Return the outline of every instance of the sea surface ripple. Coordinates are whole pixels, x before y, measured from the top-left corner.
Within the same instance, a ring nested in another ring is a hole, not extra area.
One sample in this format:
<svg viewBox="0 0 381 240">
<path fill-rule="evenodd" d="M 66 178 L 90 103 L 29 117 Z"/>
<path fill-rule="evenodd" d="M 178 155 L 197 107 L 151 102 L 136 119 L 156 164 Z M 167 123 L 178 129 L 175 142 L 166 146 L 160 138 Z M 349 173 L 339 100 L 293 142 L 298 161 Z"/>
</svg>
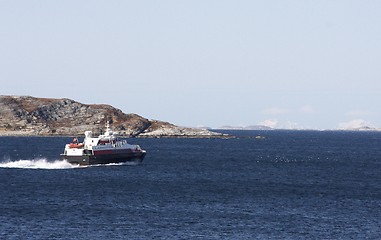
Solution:
<svg viewBox="0 0 381 240">
<path fill-rule="evenodd" d="M 239 137 L 230 139 L 128 139 L 129 142 L 141 145 L 148 152 L 144 162 L 137 166 L 121 165 L 86 167 L 74 166 L 58 160 L 66 142 L 72 139 L 63 137 L 0 137 L 0 239 L 381 239 L 381 132 L 263 131 L 228 131 Z"/>
</svg>

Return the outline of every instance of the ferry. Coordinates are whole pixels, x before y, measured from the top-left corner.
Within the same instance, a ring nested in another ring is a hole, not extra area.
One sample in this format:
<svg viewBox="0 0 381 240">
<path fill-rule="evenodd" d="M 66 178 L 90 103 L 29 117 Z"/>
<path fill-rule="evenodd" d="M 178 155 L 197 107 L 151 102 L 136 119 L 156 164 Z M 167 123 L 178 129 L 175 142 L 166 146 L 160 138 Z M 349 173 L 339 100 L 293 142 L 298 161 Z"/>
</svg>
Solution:
<svg viewBox="0 0 381 240">
<path fill-rule="evenodd" d="M 146 151 L 142 149 L 139 145 L 133 145 L 126 142 L 128 141 L 119 139 L 115 133 L 110 128 L 109 122 L 106 123 L 106 131 L 97 137 L 93 137 L 91 131 L 85 131 L 85 137 L 82 143 L 79 143 L 77 138 L 74 138 L 72 142 L 65 145 L 64 153 L 61 155 L 61 159 L 73 164 L 80 165 L 93 165 L 117 163 L 123 163 L 128 162 L 137 163 L 141 163 L 146 155 Z"/>
</svg>

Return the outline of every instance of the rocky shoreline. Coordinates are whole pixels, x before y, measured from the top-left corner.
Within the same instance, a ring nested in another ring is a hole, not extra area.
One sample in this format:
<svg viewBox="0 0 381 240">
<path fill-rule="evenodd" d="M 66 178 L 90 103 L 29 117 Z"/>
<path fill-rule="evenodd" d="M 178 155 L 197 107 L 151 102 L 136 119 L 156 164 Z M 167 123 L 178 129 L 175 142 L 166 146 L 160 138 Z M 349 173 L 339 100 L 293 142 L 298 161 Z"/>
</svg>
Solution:
<svg viewBox="0 0 381 240">
<path fill-rule="evenodd" d="M 159 138 L 164 137 L 172 137 L 213 138 L 230 137 L 227 135 L 203 129 L 180 127 L 167 122 L 156 120 L 149 120 L 136 114 L 125 114 L 120 110 L 109 105 L 91 104 L 83 104 L 70 99 L 37 98 L 28 96 L 0 96 L 0 136 L 80 136 L 84 134 L 84 131 L 91 130 L 95 134 L 99 134 L 102 130 L 106 122 L 109 121 L 113 128 L 120 136 L 129 137 Z"/>
</svg>

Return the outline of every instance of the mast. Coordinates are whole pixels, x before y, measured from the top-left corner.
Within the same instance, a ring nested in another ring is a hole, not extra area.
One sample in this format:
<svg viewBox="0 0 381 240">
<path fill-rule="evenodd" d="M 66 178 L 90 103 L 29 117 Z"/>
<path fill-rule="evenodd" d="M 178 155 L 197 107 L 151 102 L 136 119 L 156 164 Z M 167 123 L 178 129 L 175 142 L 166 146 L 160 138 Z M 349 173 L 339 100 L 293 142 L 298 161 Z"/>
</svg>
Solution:
<svg viewBox="0 0 381 240">
<path fill-rule="evenodd" d="M 111 132 L 112 133 L 110 128 L 109 121 L 107 121 L 105 127 L 106 125 L 106 131 L 104 135 L 106 136 L 110 136 Z"/>
</svg>

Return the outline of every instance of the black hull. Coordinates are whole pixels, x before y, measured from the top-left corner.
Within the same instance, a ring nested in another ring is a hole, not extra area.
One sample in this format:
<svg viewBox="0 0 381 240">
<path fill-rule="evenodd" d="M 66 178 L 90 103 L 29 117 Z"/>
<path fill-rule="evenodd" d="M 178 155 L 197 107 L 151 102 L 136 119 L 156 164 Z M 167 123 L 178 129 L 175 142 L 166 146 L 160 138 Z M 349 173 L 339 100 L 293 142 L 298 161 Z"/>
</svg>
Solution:
<svg viewBox="0 0 381 240">
<path fill-rule="evenodd" d="M 135 163 L 137 164 L 142 162 L 146 154 L 145 152 L 135 152 L 137 153 L 119 154 L 90 155 L 76 156 L 69 156 L 61 154 L 61 160 L 65 160 L 70 163 L 72 164 L 79 165 L 98 165 L 102 164 L 123 163 L 129 163 L 127 162 Z"/>
</svg>

